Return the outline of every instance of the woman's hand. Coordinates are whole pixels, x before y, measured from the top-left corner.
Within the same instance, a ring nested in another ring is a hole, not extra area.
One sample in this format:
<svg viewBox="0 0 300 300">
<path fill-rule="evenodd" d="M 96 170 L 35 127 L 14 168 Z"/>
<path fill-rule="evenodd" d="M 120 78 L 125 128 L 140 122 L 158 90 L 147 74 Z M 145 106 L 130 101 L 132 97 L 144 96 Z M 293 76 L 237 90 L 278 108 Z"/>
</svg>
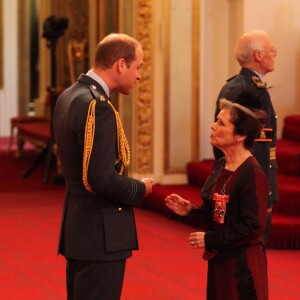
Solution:
<svg viewBox="0 0 300 300">
<path fill-rule="evenodd" d="M 192 232 L 194 233 L 190 233 L 189 240 L 189 242 L 193 248 L 201 248 L 205 247 L 205 243 L 204 238 L 205 232 Z"/>
<path fill-rule="evenodd" d="M 170 209 L 175 213 L 181 216 L 185 216 L 189 213 L 191 209 L 191 205 L 190 201 L 186 200 L 178 195 L 176 194 L 170 194 L 165 198 L 166 206 Z"/>
</svg>

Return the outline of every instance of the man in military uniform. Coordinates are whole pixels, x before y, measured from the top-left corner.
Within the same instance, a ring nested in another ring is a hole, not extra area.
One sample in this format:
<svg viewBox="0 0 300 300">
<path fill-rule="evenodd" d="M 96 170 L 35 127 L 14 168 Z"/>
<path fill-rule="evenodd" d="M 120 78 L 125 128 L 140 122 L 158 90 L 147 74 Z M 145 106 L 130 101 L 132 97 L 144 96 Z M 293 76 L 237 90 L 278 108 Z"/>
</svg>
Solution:
<svg viewBox="0 0 300 300">
<path fill-rule="evenodd" d="M 257 139 L 253 150 L 253 154 L 262 167 L 269 181 L 270 189 L 268 203 L 268 216 L 265 231 L 263 236 L 266 244 L 270 230 L 272 215 L 272 209 L 278 198 L 277 166 L 276 159 L 276 145 L 277 117 L 273 107 L 265 80 L 264 75 L 274 70 L 274 59 L 277 53 L 267 33 L 261 30 L 253 30 L 242 35 L 237 42 L 235 52 L 235 56 L 241 67 L 240 73 L 229 79 L 220 92 L 216 105 L 215 118 L 219 112 L 219 99 L 224 98 L 233 102 L 236 102 L 249 108 L 255 108 L 264 110 L 267 114 L 267 119 L 264 130 L 261 132 L 261 136 Z M 215 159 L 223 156 L 222 152 L 214 148 Z"/>
<path fill-rule="evenodd" d="M 138 249 L 138 243 L 133 208 L 141 203 L 142 199 L 152 191 L 153 178 L 146 178 L 139 180 L 127 176 L 127 170 L 130 160 L 130 153 L 128 143 L 118 114 L 109 99 L 110 93 L 115 92 L 129 94 L 135 82 L 141 79 L 141 69 L 143 62 L 143 52 L 139 43 L 134 39 L 124 34 L 111 34 L 104 38 L 97 46 L 96 50 L 94 67 L 85 74 L 80 75 L 77 82 L 63 92 L 57 102 L 54 114 L 54 132 L 66 185 L 66 193 L 59 242 L 58 252 L 66 257 L 66 271 L 68 300 L 77 299 L 120 299 L 125 269 L 126 259 L 130 257 L 133 249 Z"/>
</svg>

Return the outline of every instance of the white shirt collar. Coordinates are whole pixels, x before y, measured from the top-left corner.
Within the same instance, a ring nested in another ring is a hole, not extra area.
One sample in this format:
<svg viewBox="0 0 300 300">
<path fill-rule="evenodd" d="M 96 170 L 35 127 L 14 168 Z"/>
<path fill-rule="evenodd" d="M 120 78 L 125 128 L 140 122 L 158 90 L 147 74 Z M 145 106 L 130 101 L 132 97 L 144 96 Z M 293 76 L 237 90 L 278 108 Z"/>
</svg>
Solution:
<svg viewBox="0 0 300 300">
<path fill-rule="evenodd" d="M 99 83 L 102 87 L 107 95 L 108 98 L 110 96 L 109 89 L 107 85 L 103 79 L 99 76 L 92 70 L 90 70 L 85 74 L 90 77 Z"/>
</svg>

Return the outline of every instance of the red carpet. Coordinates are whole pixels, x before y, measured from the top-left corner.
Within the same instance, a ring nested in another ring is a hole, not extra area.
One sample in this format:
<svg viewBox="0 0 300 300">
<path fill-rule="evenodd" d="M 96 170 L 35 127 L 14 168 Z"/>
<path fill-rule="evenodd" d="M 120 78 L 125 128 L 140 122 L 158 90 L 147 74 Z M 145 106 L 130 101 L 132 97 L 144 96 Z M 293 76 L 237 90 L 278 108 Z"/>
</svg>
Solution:
<svg viewBox="0 0 300 300">
<path fill-rule="evenodd" d="M 21 175 L 31 163 L 34 157 L 32 152 L 26 152 L 26 156 L 20 161 L 0 150 L 0 282 L 1 294 L 0 299 L 11 300 L 59 300 L 66 299 L 65 284 L 65 265 L 63 257 L 56 255 L 56 250 L 59 226 L 63 201 L 64 187 L 50 183 L 43 185 L 43 165 L 39 166 L 28 179 L 22 179 Z M 122 300 L 151 300 L 155 299 L 164 300 L 179 299 L 184 300 L 205 299 L 206 262 L 201 259 L 202 250 L 192 250 L 187 241 L 188 234 L 194 229 L 186 225 L 169 219 L 162 215 L 142 209 L 136 209 L 136 217 L 139 236 L 140 251 L 135 251 L 132 258 L 128 260 L 124 285 Z M 300 251 L 284 250 L 267 250 L 269 273 L 270 299 L 274 300 L 297 299 L 300 294 L 300 286 L 298 282 L 300 278 Z"/>
</svg>

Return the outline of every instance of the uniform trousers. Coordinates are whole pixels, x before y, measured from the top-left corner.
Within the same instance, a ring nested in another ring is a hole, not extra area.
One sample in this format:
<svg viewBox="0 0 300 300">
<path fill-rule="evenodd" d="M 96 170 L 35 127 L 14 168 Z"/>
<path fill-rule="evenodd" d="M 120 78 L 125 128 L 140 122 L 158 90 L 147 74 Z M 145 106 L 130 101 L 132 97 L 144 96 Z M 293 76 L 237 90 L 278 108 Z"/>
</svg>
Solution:
<svg viewBox="0 0 300 300">
<path fill-rule="evenodd" d="M 108 261 L 84 261 L 71 259 L 67 259 L 66 268 L 67 300 L 119 300 L 121 295 L 125 270 L 126 260 Z"/>
</svg>

